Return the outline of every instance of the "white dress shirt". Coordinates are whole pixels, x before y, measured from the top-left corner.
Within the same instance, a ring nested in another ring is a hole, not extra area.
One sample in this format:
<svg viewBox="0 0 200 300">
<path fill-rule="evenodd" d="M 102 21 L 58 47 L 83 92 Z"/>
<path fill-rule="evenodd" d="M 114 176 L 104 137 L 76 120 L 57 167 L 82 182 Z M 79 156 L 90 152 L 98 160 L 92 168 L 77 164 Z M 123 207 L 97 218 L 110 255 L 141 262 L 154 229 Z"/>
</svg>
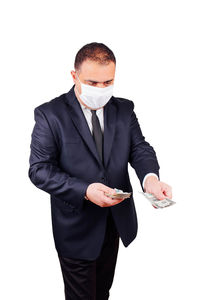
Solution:
<svg viewBox="0 0 200 300">
<path fill-rule="evenodd" d="M 91 132 L 92 133 L 93 133 L 92 120 L 92 113 L 90 109 L 83 105 L 79 102 L 80 104 L 86 119 Z M 104 124 L 103 111 L 103 107 L 96 110 L 96 114 L 99 119 L 100 124 L 102 132 L 104 132 Z"/>
<path fill-rule="evenodd" d="M 79 101 L 80 105 L 85 116 L 87 122 L 90 129 L 91 133 L 93 132 L 92 121 L 92 113 L 90 109 L 85 106 Z M 104 122 L 103 107 L 96 110 L 96 115 L 98 116 L 100 124 L 103 133 L 104 131 Z M 144 184 L 147 177 L 150 176 L 155 176 L 158 180 L 158 176 L 154 173 L 150 173 L 146 174 L 143 180 L 142 185 L 144 189 Z"/>
</svg>

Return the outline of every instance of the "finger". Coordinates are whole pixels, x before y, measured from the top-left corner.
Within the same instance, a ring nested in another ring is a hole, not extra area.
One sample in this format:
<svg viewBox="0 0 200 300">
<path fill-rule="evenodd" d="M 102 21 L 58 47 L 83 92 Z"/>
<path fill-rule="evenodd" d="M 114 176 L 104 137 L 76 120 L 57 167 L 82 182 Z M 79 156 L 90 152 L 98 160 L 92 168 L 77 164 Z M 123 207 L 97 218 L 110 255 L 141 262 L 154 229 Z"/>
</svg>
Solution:
<svg viewBox="0 0 200 300">
<path fill-rule="evenodd" d="M 125 199 L 123 198 L 112 198 L 108 196 L 104 195 L 104 198 L 105 200 L 113 203 L 114 202 L 118 203 L 119 202 Z"/>
<path fill-rule="evenodd" d="M 116 193 L 114 189 L 107 186 L 102 186 L 101 190 L 105 193 L 113 195 Z"/>
<path fill-rule="evenodd" d="M 122 202 L 123 200 L 124 202 L 124 198 L 120 198 L 120 199 L 115 200 L 113 204 L 111 205 L 116 205 Z"/>
<path fill-rule="evenodd" d="M 170 185 L 163 183 L 162 182 L 161 187 L 162 191 L 166 197 L 170 198 L 171 200 L 172 196 L 172 189 Z"/>
<path fill-rule="evenodd" d="M 153 195 L 159 200 L 164 200 L 166 197 L 161 190 L 159 190 L 153 193 Z"/>
<path fill-rule="evenodd" d="M 124 200 L 123 198 L 117 199 L 111 199 L 110 197 L 106 196 L 105 195 L 104 200 L 105 198 L 104 203 L 109 204 L 105 206 L 110 206 L 115 205 L 119 203 Z"/>
<path fill-rule="evenodd" d="M 167 198 L 172 199 L 172 193 L 171 188 L 168 188 L 163 191 L 163 192 Z"/>
</svg>

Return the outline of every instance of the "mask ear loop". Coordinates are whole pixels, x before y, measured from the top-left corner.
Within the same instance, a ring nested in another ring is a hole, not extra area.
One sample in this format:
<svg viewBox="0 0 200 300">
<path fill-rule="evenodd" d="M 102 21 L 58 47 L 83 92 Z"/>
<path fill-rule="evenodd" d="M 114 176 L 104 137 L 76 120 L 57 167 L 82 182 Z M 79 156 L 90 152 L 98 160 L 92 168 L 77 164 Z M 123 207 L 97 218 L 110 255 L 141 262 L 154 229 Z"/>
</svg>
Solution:
<svg viewBox="0 0 200 300">
<path fill-rule="evenodd" d="M 80 79 L 79 78 L 77 73 L 76 72 L 76 76 L 80 83 L 81 83 Z"/>
</svg>

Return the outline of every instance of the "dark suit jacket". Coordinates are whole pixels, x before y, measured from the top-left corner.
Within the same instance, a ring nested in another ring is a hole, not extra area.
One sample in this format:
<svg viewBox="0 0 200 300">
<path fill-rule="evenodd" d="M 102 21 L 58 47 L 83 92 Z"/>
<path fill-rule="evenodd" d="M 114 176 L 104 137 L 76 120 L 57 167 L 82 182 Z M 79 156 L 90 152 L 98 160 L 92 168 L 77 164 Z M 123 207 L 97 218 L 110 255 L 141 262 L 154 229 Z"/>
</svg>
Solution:
<svg viewBox="0 0 200 300">
<path fill-rule="evenodd" d="M 142 186 L 142 180 L 147 173 L 154 172 L 159 176 L 159 166 L 154 149 L 150 145 L 143 136 L 136 116 L 134 112 L 134 105 L 132 101 L 122 98 L 112 97 L 104 107 L 104 144 L 103 148 L 104 166 L 99 158 L 96 146 L 78 100 L 74 94 L 74 84 L 69 92 L 36 107 L 34 111 L 35 125 L 32 134 L 30 159 L 29 178 L 36 187 L 50 194 L 51 204 L 52 227 L 56 250 L 58 254 L 67 257 L 92 260 L 97 258 L 100 253 L 104 238 L 108 210 L 111 209 L 115 224 L 125 248 L 133 241 L 137 233 L 137 219 L 133 195 L 120 203 L 111 207 L 101 207 L 84 198 L 88 185 L 95 182 L 100 182 L 112 188 L 117 188 L 129 192 L 133 192 L 128 173 L 128 162 L 134 168 Z"/>
</svg>

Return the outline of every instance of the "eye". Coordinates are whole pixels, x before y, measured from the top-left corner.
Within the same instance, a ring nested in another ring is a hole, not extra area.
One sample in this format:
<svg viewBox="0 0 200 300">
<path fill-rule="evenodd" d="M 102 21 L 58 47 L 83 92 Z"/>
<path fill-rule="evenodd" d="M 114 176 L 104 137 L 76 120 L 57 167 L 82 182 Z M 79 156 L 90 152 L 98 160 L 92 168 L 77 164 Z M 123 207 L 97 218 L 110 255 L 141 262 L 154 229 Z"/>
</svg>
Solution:
<svg viewBox="0 0 200 300">
<path fill-rule="evenodd" d="M 106 87 L 107 86 L 110 85 L 112 81 L 108 81 L 110 82 L 105 82 Z"/>
<path fill-rule="evenodd" d="M 96 86 L 97 83 L 93 82 L 89 82 L 89 85 L 94 86 Z"/>
</svg>

